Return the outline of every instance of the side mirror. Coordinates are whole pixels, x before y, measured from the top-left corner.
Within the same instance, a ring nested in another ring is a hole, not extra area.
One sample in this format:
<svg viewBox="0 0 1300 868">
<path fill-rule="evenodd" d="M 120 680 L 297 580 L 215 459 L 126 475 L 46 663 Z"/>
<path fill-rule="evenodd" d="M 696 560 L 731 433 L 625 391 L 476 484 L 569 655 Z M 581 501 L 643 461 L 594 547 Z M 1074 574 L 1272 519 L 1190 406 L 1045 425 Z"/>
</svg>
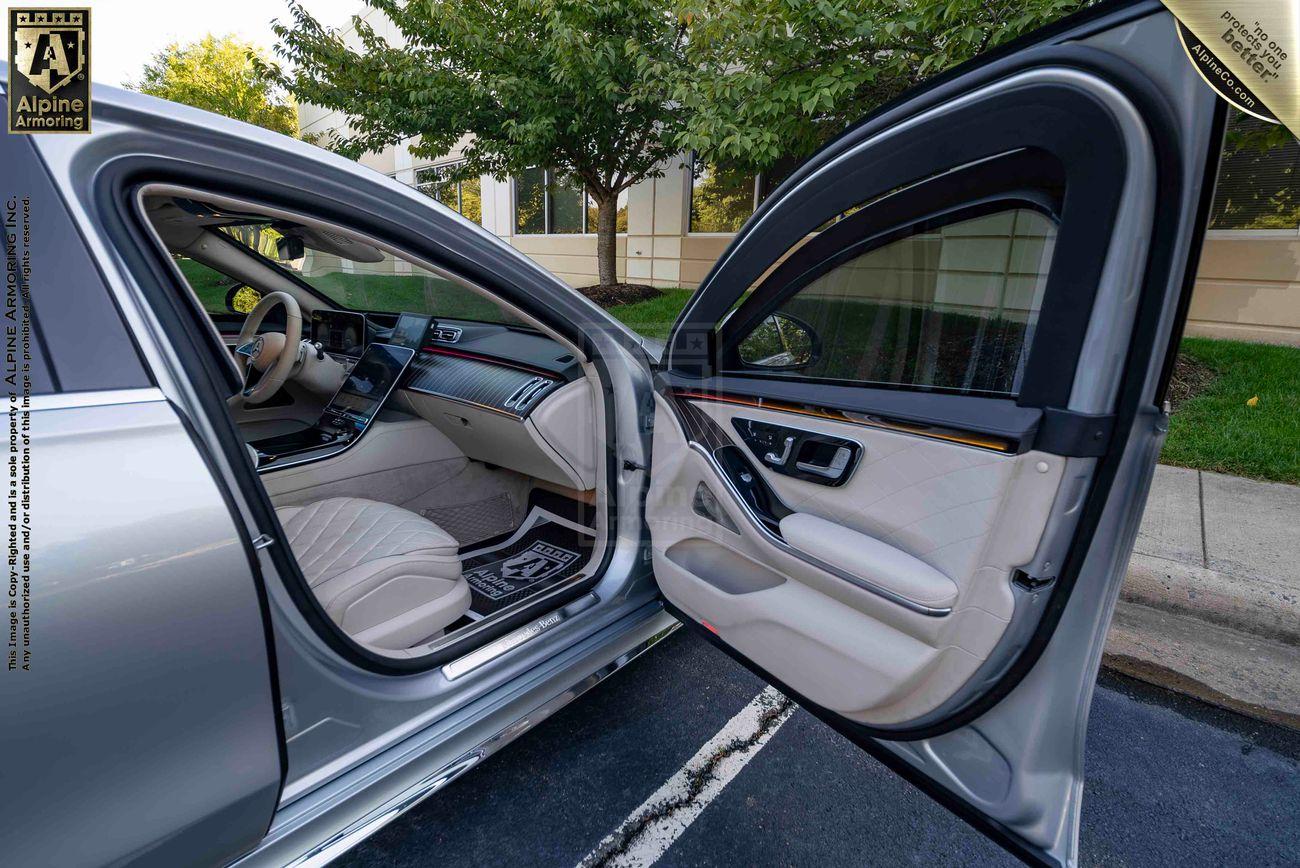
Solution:
<svg viewBox="0 0 1300 868">
<path fill-rule="evenodd" d="M 768 316 L 753 329 L 738 345 L 739 357 L 744 364 L 768 370 L 791 370 L 805 367 L 813 363 L 820 354 L 820 342 L 810 325 L 787 314 L 776 313 Z"/>
<path fill-rule="evenodd" d="M 228 291 L 225 298 L 225 306 L 232 312 L 246 315 L 254 310 L 262 298 L 262 293 L 246 285 L 237 284 Z"/>
<path fill-rule="evenodd" d="M 295 236 L 282 236 L 276 240 L 277 258 L 282 261 L 292 261 L 304 258 L 305 248 L 303 238 Z"/>
</svg>

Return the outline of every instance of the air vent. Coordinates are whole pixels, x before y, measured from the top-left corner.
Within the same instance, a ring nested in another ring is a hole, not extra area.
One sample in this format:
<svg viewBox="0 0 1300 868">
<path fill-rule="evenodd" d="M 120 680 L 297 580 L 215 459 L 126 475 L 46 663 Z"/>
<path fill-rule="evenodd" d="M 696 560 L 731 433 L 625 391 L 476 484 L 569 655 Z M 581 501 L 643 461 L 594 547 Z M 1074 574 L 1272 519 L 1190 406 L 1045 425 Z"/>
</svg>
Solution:
<svg viewBox="0 0 1300 868">
<path fill-rule="evenodd" d="M 504 408 L 522 411 L 528 401 L 538 389 L 544 388 L 550 382 L 542 377 L 534 376 L 516 389 L 504 403 Z"/>
<path fill-rule="evenodd" d="M 429 331 L 429 338 L 435 341 L 446 343 L 455 343 L 461 338 L 462 330 L 458 328 L 447 326 L 436 326 Z"/>
</svg>

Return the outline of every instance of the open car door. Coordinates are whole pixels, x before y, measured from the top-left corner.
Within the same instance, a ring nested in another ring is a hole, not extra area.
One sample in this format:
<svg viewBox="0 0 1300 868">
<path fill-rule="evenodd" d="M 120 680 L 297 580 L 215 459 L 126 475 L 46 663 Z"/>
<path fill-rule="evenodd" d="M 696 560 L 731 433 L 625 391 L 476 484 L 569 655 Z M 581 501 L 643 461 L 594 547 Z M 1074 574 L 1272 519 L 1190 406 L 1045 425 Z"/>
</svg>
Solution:
<svg viewBox="0 0 1300 868">
<path fill-rule="evenodd" d="M 1211 195 L 1225 109 L 1185 60 L 1171 16 L 1153 2 L 1105 7 L 1074 18 L 908 95 L 851 129 L 802 165 L 752 217 L 685 309 L 670 338 L 657 384 L 653 463 L 647 507 L 656 579 L 671 608 L 791 697 L 1028 862 L 1076 865 L 1086 720 L 1107 631 L 1166 428 L 1163 394 L 1186 309 Z"/>
</svg>

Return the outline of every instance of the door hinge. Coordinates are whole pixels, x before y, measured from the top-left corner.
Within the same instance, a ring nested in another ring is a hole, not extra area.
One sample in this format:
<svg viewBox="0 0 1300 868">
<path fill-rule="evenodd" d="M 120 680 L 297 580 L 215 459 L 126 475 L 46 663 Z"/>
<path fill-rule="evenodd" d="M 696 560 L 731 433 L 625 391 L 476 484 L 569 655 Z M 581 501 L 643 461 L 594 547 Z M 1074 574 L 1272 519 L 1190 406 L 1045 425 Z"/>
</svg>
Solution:
<svg viewBox="0 0 1300 868">
<path fill-rule="evenodd" d="M 636 462 L 630 459 L 624 459 L 622 463 L 622 469 L 626 471 L 642 471 L 646 470 L 645 465 Z"/>
<path fill-rule="evenodd" d="M 268 534 L 263 533 L 256 537 L 252 542 L 253 548 L 256 550 L 260 550 L 265 549 L 274 544 L 275 540 L 273 537 Z"/>
<path fill-rule="evenodd" d="M 1013 574 L 1012 579 L 1012 583 L 1023 589 L 1031 592 L 1040 590 L 1050 585 L 1056 580 L 1056 575 L 1043 577 L 1032 576 L 1021 570 L 1017 569 Z"/>
</svg>

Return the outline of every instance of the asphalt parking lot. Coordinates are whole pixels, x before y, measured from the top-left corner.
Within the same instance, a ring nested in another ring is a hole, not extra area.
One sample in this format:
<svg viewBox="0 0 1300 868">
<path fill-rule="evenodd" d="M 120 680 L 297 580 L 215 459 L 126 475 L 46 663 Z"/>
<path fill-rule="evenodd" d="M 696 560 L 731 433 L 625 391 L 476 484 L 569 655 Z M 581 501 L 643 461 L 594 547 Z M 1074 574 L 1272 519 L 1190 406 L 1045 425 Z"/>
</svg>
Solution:
<svg viewBox="0 0 1300 868">
<path fill-rule="evenodd" d="M 578 866 L 762 692 L 765 684 L 708 644 L 681 630 L 617 675 L 335 863 L 347 866 L 510 865 Z M 1090 718 L 1082 841 L 1085 865 L 1295 865 L 1300 851 L 1300 733 L 1263 724 L 1117 676 L 1104 675 Z M 795 709 L 688 825 L 680 824 L 655 864 L 666 866 L 747 865 L 1015 865 L 1011 857 L 806 713 Z"/>
</svg>

